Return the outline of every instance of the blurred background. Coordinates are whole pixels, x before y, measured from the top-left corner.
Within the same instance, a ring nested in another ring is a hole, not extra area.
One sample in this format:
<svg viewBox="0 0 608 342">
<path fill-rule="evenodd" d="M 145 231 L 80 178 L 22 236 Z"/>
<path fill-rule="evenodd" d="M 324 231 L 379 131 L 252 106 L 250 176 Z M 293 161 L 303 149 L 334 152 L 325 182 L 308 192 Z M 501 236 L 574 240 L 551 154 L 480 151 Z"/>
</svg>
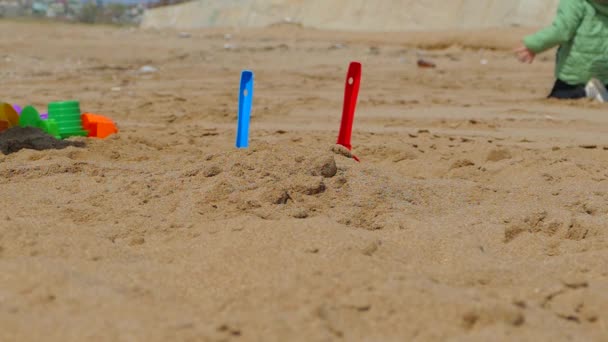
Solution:
<svg viewBox="0 0 608 342">
<path fill-rule="evenodd" d="M 185 0 L 0 0 L 0 18 L 33 18 L 55 20 L 71 21 L 87 23 L 98 23 L 132 25 L 139 25 L 141 22 L 146 9 L 156 7 L 173 5 L 185 2 Z"/>
<path fill-rule="evenodd" d="M 388 32 L 393 31 L 479 29 L 493 27 L 535 27 L 548 24 L 555 12 L 559 0 L 468 0 L 447 2 L 443 0 L 382 0 L 378 1 L 358 0 L 133 0 L 0 0 L 0 18 L 28 17 L 89 23 L 106 23 L 126 25 L 140 25 L 145 28 L 169 28 L 184 29 L 214 27 L 262 27 L 283 22 L 322 29 L 339 30 Z"/>
</svg>

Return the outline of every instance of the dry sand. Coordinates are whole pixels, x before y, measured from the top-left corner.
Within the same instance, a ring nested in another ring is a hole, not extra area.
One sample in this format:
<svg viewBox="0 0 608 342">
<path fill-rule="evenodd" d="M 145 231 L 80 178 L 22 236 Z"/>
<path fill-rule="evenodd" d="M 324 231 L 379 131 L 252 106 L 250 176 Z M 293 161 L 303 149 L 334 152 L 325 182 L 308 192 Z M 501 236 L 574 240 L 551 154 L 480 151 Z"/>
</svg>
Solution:
<svg viewBox="0 0 608 342">
<path fill-rule="evenodd" d="M 246 33 L 226 30 L 192 31 L 190 39 L 179 38 L 177 32 L 8 22 L 0 22 L 2 100 L 42 107 L 52 100 L 79 99 L 83 109 L 114 117 L 122 132 L 105 140 L 74 139 L 76 146 L 42 151 L 26 149 L 0 157 L 0 341 L 489 341 L 608 341 L 608 108 L 588 101 L 560 102 L 543 99 L 552 81 L 553 54 L 544 55 L 532 66 L 518 65 L 507 49 L 522 35 L 520 31 L 417 34 L 346 34 L 279 26 Z M 334 148 L 346 68 L 351 59 L 363 62 L 364 74 L 353 142 L 360 164 Z M 254 69 L 257 81 L 251 148 L 240 152 L 233 148 L 238 80 L 242 68 Z M 437 69 L 418 69 L 415 64 L 418 53 L 437 63 Z M 136 71 L 145 64 L 158 67 L 158 73 L 141 74 Z"/>
<path fill-rule="evenodd" d="M 192 0 L 181 4 L 151 9 L 143 17 L 142 26 L 149 28 L 170 28 L 185 29 L 215 27 L 263 27 L 282 22 L 289 22 L 322 29 L 374 32 L 451 29 L 477 29 L 495 27 L 530 26 L 547 25 L 554 18 L 559 0 L 460 0 L 456 1 L 434 0 L 289 0 Z"/>
</svg>

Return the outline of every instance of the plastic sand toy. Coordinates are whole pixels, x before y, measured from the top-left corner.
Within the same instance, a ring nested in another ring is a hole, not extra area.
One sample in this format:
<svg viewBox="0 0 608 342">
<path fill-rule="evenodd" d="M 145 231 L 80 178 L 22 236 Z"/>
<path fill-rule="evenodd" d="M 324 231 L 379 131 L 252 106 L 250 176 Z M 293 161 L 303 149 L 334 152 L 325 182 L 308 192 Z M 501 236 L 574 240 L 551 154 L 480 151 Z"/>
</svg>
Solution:
<svg viewBox="0 0 608 342">
<path fill-rule="evenodd" d="M 37 110 L 33 106 L 28 106 L 23 109 L 19 121 L 19 127 L 33 127 L 38 128 L 42 130 L 48 134 L 60 139 L 61 137 L 57 123 L 53 120 L 42 120 Z"/>
<path fill-rule="evenodd" d="M 346 80 L 342 119 L 338 139 L 337 144 L 342 145 L 350 151 L 352 148 L 351 140 L 355 114 L 360 86 L 362 73 L 362 65 L 358 62 L 352 62 L 349 67 Z M 352 156 L 355 160 L 359 161 L 358 157 Z"/>
<path fill-rule="evenodd" d="M 21 115 L 19 121 L 19 126 L 22 127 L 39 127 L 40 120 L 41 122 L 38 111 L 33 107 L 29 106 L 24 108 L 26 109 L 21 111 Z"/>
<path fill-rule="evenodd" d="M 111 119 L 104 116 L 99 115 L 90 113 L 86 113 L 82 114 L 82 120 L 83 126 L 88 132 L 88 137 L 105 138 L 113 134 L 118 133 L 118 129 L 115 124 Z"/>
<path fill-rule="evenodd" d="M 23 108 L 20 106 L 16 104 L 13 104 L 12 106 L 15 111 L 20 115 L 21 115 Z M 42 113 L 38 116 L 43 120 L 47 120 L 48 118 L 48 113 Z"/>
<path fill-rule="evenodd" d="M 59 137 L 64 138 L 79 136 L 86 137 L 89 133 L 83 127 L 80 108 L 80 103 L 77 101 L 66 101 L 62 102 L 56 102 L 48 104 L 48 120 L 54 120 L 58 126 L 59 132 Z"/>
<path fill-rule="evenodd" d="M 76 136 L 89 137 L 104 138 L 119 132 L 116 123 L 109 118 L 104 116 L 90 113 L 81 113 L 80 104 L 78 101 L 62 101 L 48 104 L 48 113 L 41 114 L 32 106 L 27 106 L 23 108 L 18 105 L 10 105 L 6 103 L 0 103 L 0 133 L 12 127 L 18 126 L 23 128 L 30 127 L 37 128 L 58 139 L 63 139 Z"/>
<path fill-rule="evenodd" d="M 246 70 L 242 72 L 240 85 L 238 114 L 237 127 L 236 148 L 247 148 L 249 145 L 249 131 L 252 107 L 253 100 L 254 80 L 254 72 Z"/>
<path fill-rule="evenodd" d="M 8 125 L 9 129 L 11 127 L 17 126 L 19 122 L 19 115 L 12 106 L 12 105 L 5 103 L 1 103 L 0 106 L 0 121 L 6 121 Z"/>
<path fill-rule="evenodd" d="M 12 106 L 15 111 L 20 115 L 22 111 L 22 109 L 19 105 L 13 104 Z"/>
</svg>

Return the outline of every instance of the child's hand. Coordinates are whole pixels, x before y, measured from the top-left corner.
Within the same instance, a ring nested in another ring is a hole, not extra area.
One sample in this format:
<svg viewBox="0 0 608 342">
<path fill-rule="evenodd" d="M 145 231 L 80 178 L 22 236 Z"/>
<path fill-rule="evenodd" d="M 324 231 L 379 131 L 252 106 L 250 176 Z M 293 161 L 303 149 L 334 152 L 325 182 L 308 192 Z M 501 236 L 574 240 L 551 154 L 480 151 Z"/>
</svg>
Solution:
<svg viewBox="0 0 608 342">
<path fill-rule="evenodd" d="M 524 45 L 521 45 L 521 46 L 515 49 L 514 51 L 517 55 L 518 60 L 523 63 L 527 63 L 529 64 L 533 62 L 536 56 L 536 53 L 535 53 L 529 49 Z"/>
</svg>

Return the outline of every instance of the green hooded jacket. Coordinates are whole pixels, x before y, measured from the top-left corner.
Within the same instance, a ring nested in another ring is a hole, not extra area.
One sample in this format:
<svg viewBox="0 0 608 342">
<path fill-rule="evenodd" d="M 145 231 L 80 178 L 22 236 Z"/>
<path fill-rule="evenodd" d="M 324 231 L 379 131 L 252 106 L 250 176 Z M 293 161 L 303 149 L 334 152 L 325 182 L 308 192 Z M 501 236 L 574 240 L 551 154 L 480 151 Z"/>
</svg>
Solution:
<svg viewBox="0 0 608 342">
<path fill-rule="evenodd" d="M 524 39 L 524 43 L 528 49 L 536 53 L 540 53 L 559 45 L 556 67 L 556 77 L 564 82 L 573 85 L 582 85 L 586 83 L 592 78 L 596 78 L 608 85 L 608 0 L 560 0 L 557 15 L 552 25 Z"/>
</svg>

